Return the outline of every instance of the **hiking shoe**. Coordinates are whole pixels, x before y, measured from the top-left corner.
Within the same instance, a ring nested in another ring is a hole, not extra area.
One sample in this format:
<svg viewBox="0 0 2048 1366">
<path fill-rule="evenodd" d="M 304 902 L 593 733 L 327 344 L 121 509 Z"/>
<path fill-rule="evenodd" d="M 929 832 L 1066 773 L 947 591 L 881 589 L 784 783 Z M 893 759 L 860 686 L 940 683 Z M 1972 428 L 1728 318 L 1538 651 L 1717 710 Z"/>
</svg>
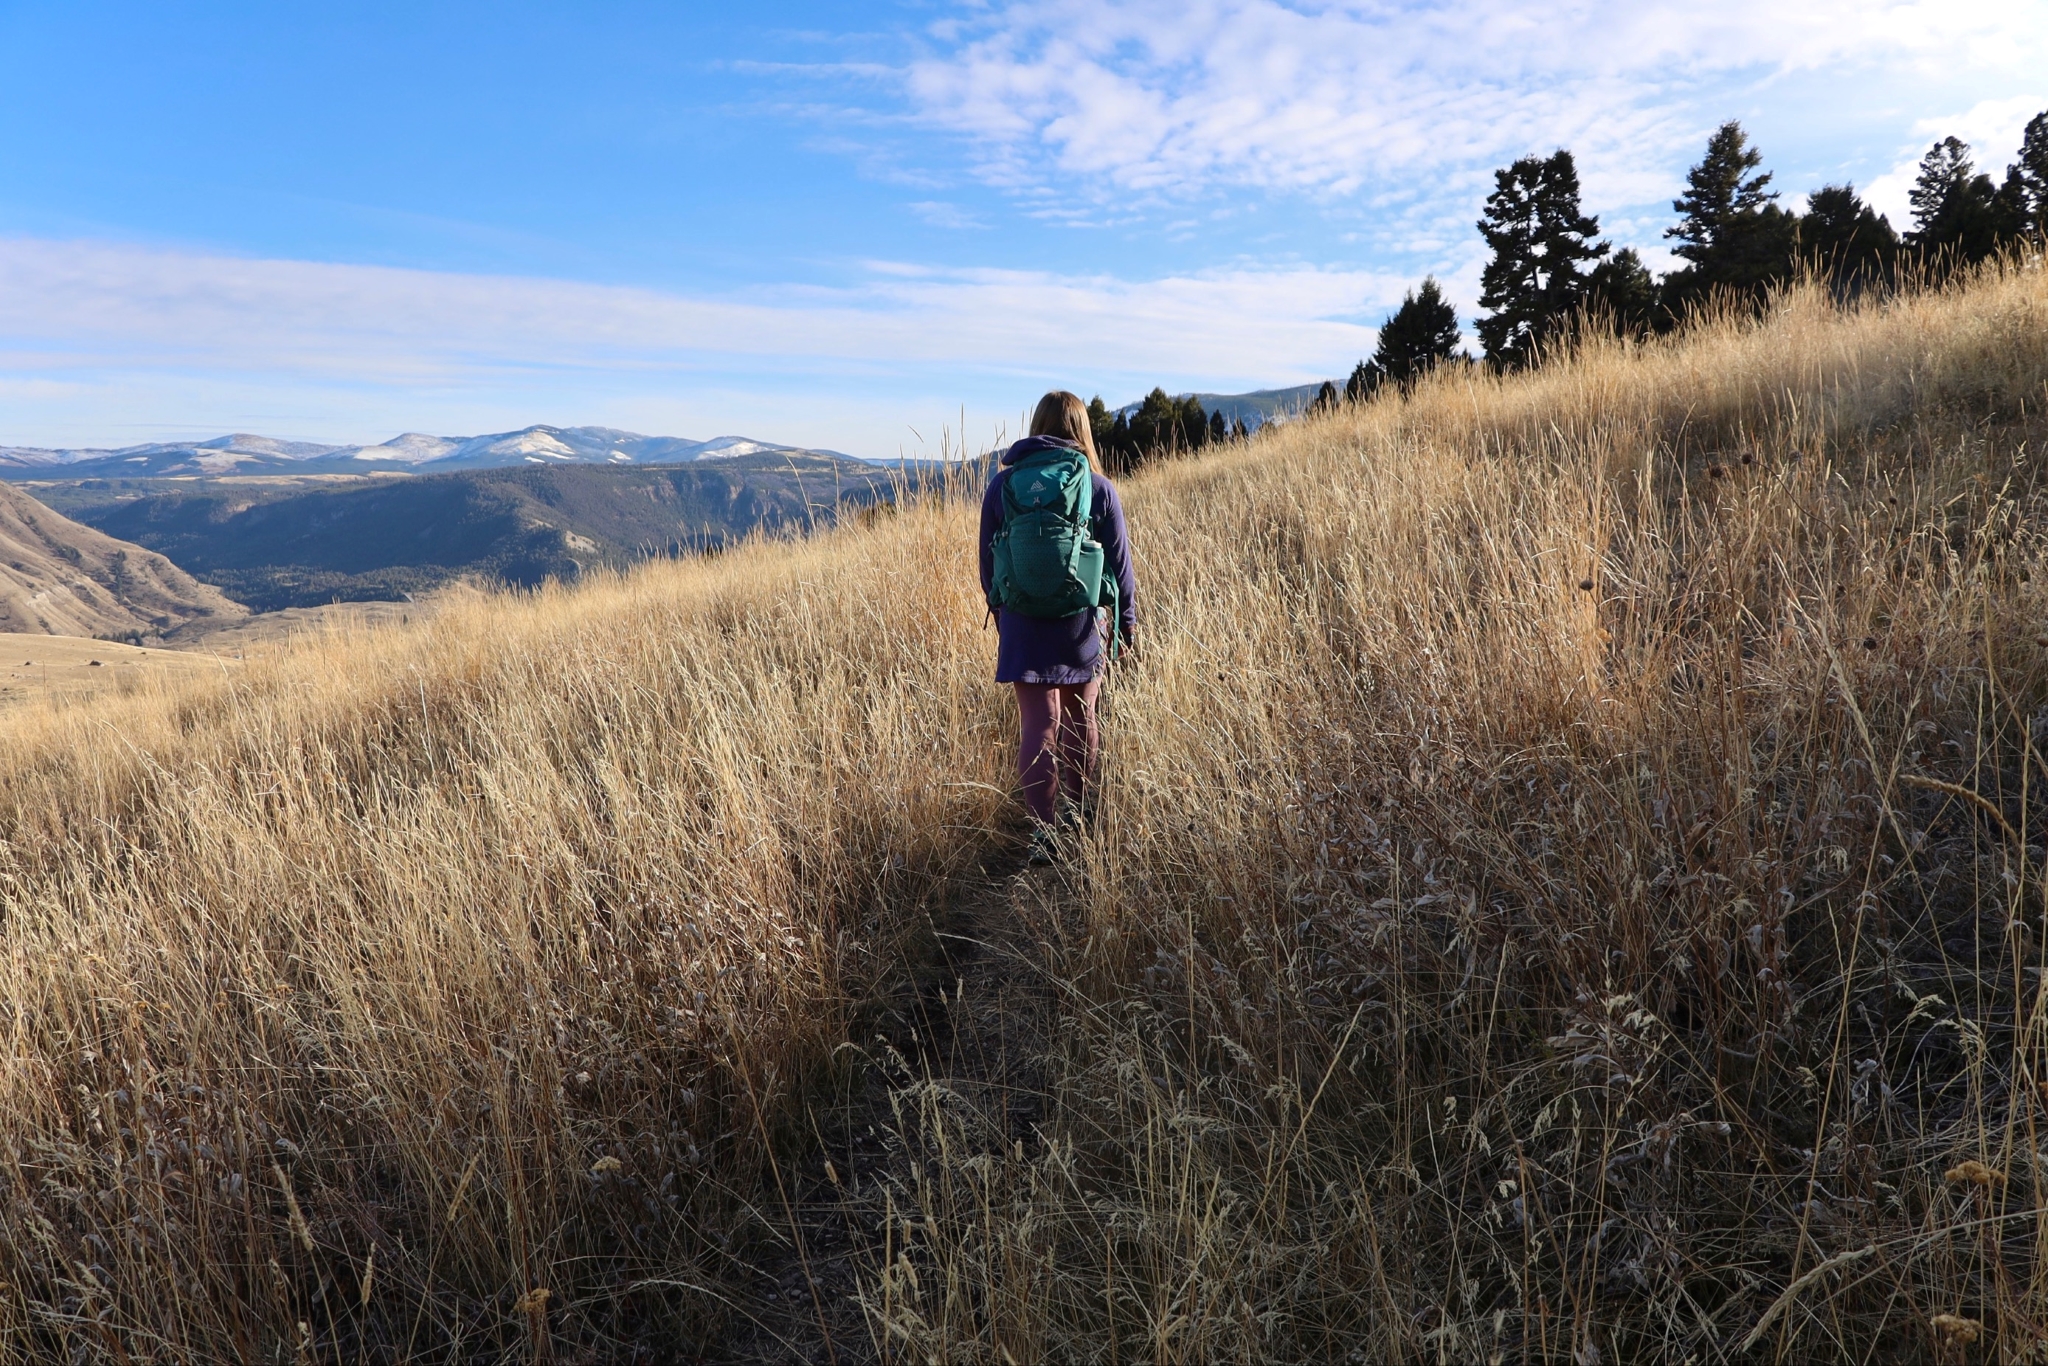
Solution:
<svg viewBox="0 0 2048 1366">
<path fill-rule="evenodd" d="M 1096 803 L 1092 793 L 1078 801 L 1062 797 L 1055 824 L 1062 835 L 1079 835 L 1094 827 L 1096 819 Z"/>
<path fill-rule="evenodd" d="M 1061 853 L 1057 834 L 1050 825 L 1034 825 L 1027 847 L 1027 861 L 1030 866 L 1048 866 L 1058 861 Z"/>
</svg>

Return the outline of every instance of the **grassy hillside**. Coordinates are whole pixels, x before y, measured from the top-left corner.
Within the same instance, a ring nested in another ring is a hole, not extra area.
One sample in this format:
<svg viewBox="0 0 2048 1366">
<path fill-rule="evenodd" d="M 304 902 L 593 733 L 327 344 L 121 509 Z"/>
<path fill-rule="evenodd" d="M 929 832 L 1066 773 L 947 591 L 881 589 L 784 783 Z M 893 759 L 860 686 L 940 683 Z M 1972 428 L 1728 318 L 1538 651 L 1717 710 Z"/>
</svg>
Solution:
<svg viewBox="0 0 2048 1366">
<path fill-rule="evenodd" d="M 2037 1126 L 2044 1102 L 2042 735 L 2048 712 L 2039 454 L 2048 429 L 2048 279 L 2036 270 L 1845 315 L 1803 292 L 1757 327 L 1730 322 L 1639 351 L 1611 344 L 1524 378 L 1461 374 L 1130 481 L 1147 653 L 1111 684 L 1102 822 L 1064 874 L 1008 876 L 1010 720 L 973 584 L 970 507 L 935 497 L 868 526 L 444 613 L 422 628 L 301 642 L 212 685 L 5 722 L 0 760 L 0 1351 L 21 1360 L 708 1359 L 1077 1360 L 1895 1360 L 2024 1356 L 2048 1322 Z M 996 1096 L 933 1069 L 989 979 L 936 973 L 965 905 L 1027 917 L 1010 972 L 1035 983 L 1031 1095 Z M 910 1031 L 889 1022 L 908 981 L 925 993 Z"/>
<path fill-rule="evenodd" d="M 551 577 L 571 581 L 590 569 L 729 544 L 757 531 L 772 533 L 831 524 L 841 505 L 865 506 L 888 496 L 892 473 L 854 460 L 778 452 L 664 467 L 550 466 L 358 480 L 244 477 L 214 480 L 106 479 L 34 485 L 36 492 L 66 513 L 107 533 L 149 547 L 258 610 L 312 606 L 331 601 L 388 598 L 428 591 L 455 578 L 491 579 L 529 587 Z"/>
<path fill-rule="evenodd" d="M 160 687 L 160 676 L 182 679 L 201 672 L 219 672 L 233 661 L 204 653 L 142 648 L 130 643 L 47 634 L 0 632 L 0 714 L 21 706 L 73 703 L 100 693 L 132 694 L 141 689 Z"/>
<path fill-rule="evenodd" d="M 244 617 L 244 609 L 162 557 L 69 519 L 17 489 L 0 485 L 0 633 L 53 634 L 85 637 L 154 634 L 196 621 L 216 622 Z"/>
</svg>

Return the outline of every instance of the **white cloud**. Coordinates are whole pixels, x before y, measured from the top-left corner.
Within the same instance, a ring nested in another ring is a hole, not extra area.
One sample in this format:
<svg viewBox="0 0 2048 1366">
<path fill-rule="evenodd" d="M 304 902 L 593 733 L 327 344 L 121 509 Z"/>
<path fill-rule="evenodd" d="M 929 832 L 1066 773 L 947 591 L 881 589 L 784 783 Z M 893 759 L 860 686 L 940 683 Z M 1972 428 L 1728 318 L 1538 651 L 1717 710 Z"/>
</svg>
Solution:
<svg viewBox="0 0 2048 1366">
<path fill-rule="evenodd" d="M 785 287 L 708 297 L 547 279 L 464 275 L 368 266 L 235 258 L 109 244 L 0 238 L 0 385 L 44 385 L 36 423 L 73 441 L 91 439 L 78 428 L 116 392 L 147 396 L 140 420 L 180 429 L 214 420 L 177 397 L 181 375 L 201 389 L 247 400 L 265 392 L 273 429 L 303 434 L 322 413 L 348 411 L 393 430 L 419 426 L 421 408 L 469 413 L 496 403 L 507 426 L 550 418 L 529 408 L 541 393 L 596 422 L 607 412 L 660 412 L 666 396 L 697 385 L 754 392 L 754 408 L 708 419 L 722 429 L 775 420 L 777 398 L 831 379 L 871 400 L 892 393 L 940 400 L 1057 380 L 1078 387 L 1160 382 L 1192 388 L 1295 382 L 1339 372 L 1373 346 L 1372 326 L 1408 282 L 1397 275 L 1296 266 L 1236 268 L 1142 280 L 872 262 L 843 288 Z M 892 453 L 906 398 L 883 433 L 871 402 L 857 432 L 762 430 L 762 435 Z M 38 440 L 35 432 L 5 431 L 0 444 Z"/>
<path fill-rule="evenodd" d="M 1725 0 L 1721 3 L 1489 0 L 1421 8 L 1369 0 L 961 0 L 905 68 L 855 72 L 864 83 L 893 78 L 911 106 L 887 112 L 804 106 L 826 145 L 918 196 L 909 212 L 942 229 L 987 226 L 946 195 L 961 177 L 917 168 L 922 153 L 900 134 L 914 125 L 964 139 L 977 174 L 1047 221 L 1103 225 L 1143 218 L 1177 239 L 1230 216 L 1229 252 L 1297 249 L 1284 217 L 1305 198 L 1330 214 L 1323 238 L 1379 264 L 1371 270 L 1233 259 L 1138 279 L 1080 270 L 943 269 L 870 261 L 836 288 L 784 286 L 711 294 L 200 254 L 93 243 L 0 238 L 0 385 L 12 442 L 62 430 L 67 441 L 241 424 L 296 435 L 380 438 L 405 427 L 475 430 L 542 420 L 604 421 L 702 436 L 724 430 L 893 454 L 905 418 L 962 400 L 995 412 L 1045 382 L 1129 397 L 1149 386 L 1237 389 L 1340 375 L 1373 345 L 1372 327 L 1429 268 L 1469 316 L 1484 248 L 1471 226 L 1494 169 L 1512 157 L 1569 145 L 1578 156 L 1586 201 L 1616 240 L 1644 245 L 1652 266 L 1669 263 L 1660 235 L 1681 171 L 1719 120 L 1814 72 L 1803 97 L 1868 100 L 1836 122 L 1903 160 L 1865 189 L 1903 227 L 1904 189 L 1928 141 L 1955 131 L 1996 174 L 2040 97 L 2048 56 L 2048 5 L 2039 0 Z M 1961 114 L 1910 122 L 1945 105 Z"/>
<path fill-rule="evenodd" d="M 979 175 L 1043 218 L 1098 222 L 1104 203 L 1129 211 L 1203 197 L 1241 203 L 1246 195 L 1301 196 L 1370 224 L 1355 240 L 1372 257 L 1436 270 L 1475 303 L 1477 266 L 1464 250 L 1426 245 L 1465 242 L 1495 168 L 1518 156 L 1570 146 L 1578 161 L 1585 200 L 1618 243 L 1636 245 L 1654 269 L 1672 264 L 1661 233 L 1683 172 L 1714 125 L 1793 82 L 1869 102 L 1866 121 L 1890 122 L 1901 97 L 1939 105 L 1965 82 L 1988 93 L 2035 87 L 2048 61 L 2048 5 L 2036 0 L 1833 0 L 1628 3 L 1624 0 L 1489 0 L 1425 8 L 1370 0 L 1000 0 L 949 26 L 943 41 L 905 73 L 912 105 L 931 127 L 965 139 Z M 2039 111 L 2041 99 L 1991 98 L 1951 123 L 1985 126 L 1971 140 L 1983 150 L 2015 141 L 2014 110 Z M 1873 186 L 1900 226 L 1910 164 Z"/>
<path fill-rule="evenodd" d="M 972 139 L 985 178 L 1026 194 L 1070 198 L 1091 185 L 1119 194 L 1182 195 L 1231 186 L 1343 195 L 1418 168 L 1485 168 L 1512 156 L 1566 144 L 1579 152 L 1590 197 L 1637 204 L 1667 192 L 1659 166 L 1700 132 L 1674 107 L 1709 79 L 1854 65 L 1895 81 L 1955 68 L 2020 71 L 2048 61 L 2048 11 L 2033 0 L 1957 4 L 1950 0 L 1733 0 L 1717 5 L 1580 0 L 1541 5 L 1490 0 L 1433 9 L 1354 0 L 1289 5 L 1270 0 L 1026 0 L 951 23 L 945 47 L 910 66 L 907 89 L 929 122 Z"/>
</svg>

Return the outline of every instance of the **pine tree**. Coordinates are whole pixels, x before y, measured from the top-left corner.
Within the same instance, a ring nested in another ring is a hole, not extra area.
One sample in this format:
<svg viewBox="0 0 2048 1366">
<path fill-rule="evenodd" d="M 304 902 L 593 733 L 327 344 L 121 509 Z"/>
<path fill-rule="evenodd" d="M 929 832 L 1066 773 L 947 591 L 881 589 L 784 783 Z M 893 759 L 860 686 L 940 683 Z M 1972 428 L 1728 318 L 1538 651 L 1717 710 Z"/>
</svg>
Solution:
<svg viewBox="0 0 2048 1366">
<path fill-rule="evenodd" d="M 1858 196 L 1851 184 L 1824 187 L 1810 194 L 1807 213 L 1799 220 L 1799 248 L 1802 259 L 1827 275 L 1839 293 L 1854 293 L 1883 277 L 1890 269 L 1899 251 L 1899 239 L 1886 218 L 1878 214 Z"/>
<path fill-rule="evenodd" d="M 1314 413 L 1327 412 L 1335 409 L 1339 402 L 1338 392 L 1333 382 L 1324 380 L 1307 411 Z"/>
<path fill-rule="evenodd" d="M 2021 166 L 2016 163 L 2008 167 L 2006 177 L 1995 193 L 1991 202 L 1991 230 L 2000 244 L 2025 238 L 2033 231 L 2034 217 L 2029 189 Z"/>
<path fill-rule="evenodd" d="M 1461 340 L 1456 313 L 1433 276 L 1426 277 L 1419 290 L 1406 293 L 1403 303 L 1382 326 L 1370 368 L 1379 375 L 1407 390 L 1424 374 L 1452 356 Z"/>
<path fill-rule="evenodd" d="M 1916 224 L 1906 243 L 1929 257 L 1954 266 L 1986 259 L 1998 249 L 2000 236 L 1998 191 L 1988 175 L 1976 173 L 1969 145 L 1953 135 L 1935 143 L 1920 163 L 1914 188 L 1908 193 Z"/>
<path fill-rule="evenodd" d="M 1347 380 L 1344 390 L 1344 397 L 1347 402 L 1356 404 L 1369 400 L 1381 382 L 1381 374 L 1368 362 L 1361 359 L 1354 368 Z"/>
<path fill-rule="evenodd" d="M 1119 477 L 1133 468 L 1137 462 L 1137 454 L 1127 415 L 1120 410 L 1115 415 L 1107 443 L 1098 443 L 1098 453 L 1104 457 L 1106 473 Z"/>
<path fill-rule="evenodd" d="M 1210 418 L 1192 394 L 1175 400 L 1161 388 L 1155 387 L 1140 403 L 1136 412 L 1130 416 L 1123 440 L 1123 469 L 1137 468 L 1163 455 L 1192 451 L 1206 445 L 1211 432 Z"/>
<path fill-rule="evenodd" d="M 1097 395 L 1090 400 L 1087 410 L 1092 436 L 1099 455 L 1107 453 L 1114 429 L 1114 420 L 1101 397 Z"/>
<path fill-rule="evenodd" d="M 1149 462 L 1173 441 L 1177 415 L 1175 402 L 1159 387 L 1155 387 L 1141 402 L 1129 422 L 1130 466 L 1135 468 Z"/>
<path fill-rule="evenodd" d="M 1533 363 L 1544 344 L 1560 332 L 1585 301 L 1587 281 L 1582 265 L 1606 255 L 1609 244 L 1597 241 L 1598 219 L 1581 211 L 1579 183 L 1571 152 L 1561 149 L 1548 158 L 1526 157 L 1495 173 L 1497 186 L 1478 225 L 1493 254 L 1482 274 L 1480 306 L 1492 312 L 1476 326 L 1489 359 L 1499 366 L 1518 367 Z"/>
<path fill-rule="evenodd" d="M 1663 319 L 1658 284 L 1633 248 L 1623 248 L 1595 266 L 1588 279 L 1588 302 L 1595 320 L 1613 329 L 1618 335 L 1641 338 L 1654 331 Z"/>
<path fill-rule="evenodd" d="M 1221 444 L 1229 438 L 1228 422 L 1220 409 L 1210 415 L 1209 426 L 1209 437 L 1211 444 Z"/>
<path fill-rule="evenodd" d="M 1915 184 L 1909 195 L 1915 226 L 1908 239 L 1923 243 L 1974 172 L 1969 146 L 1957 137 L 1951 136 L 1934 144 L 1920 162 Z"/>
<path fill-rule="evenodd" d="M 1718 290 L 1759 302 L 1770 286 L 1790 276 L 1798 241 L 1796 217 L 1776 205 L 1777 193 L 1768 189 L 1771 173 L 1753 174 L 1761 164 L 1761 152 L 1750 144 L 1740 123 L 1731 119 L 1710 136 L 1703 159 L 1688 171 L 1686 192 L 1672 203 L 1681 220 L 1664 234 L 1679 241 L 1673 253 L 1690 263 L 1665 281 L 1665 309 L 1675 316 L 1710 299 Z"/>
<path fill-rule="evenodd" d="M 2030 120 L 2025 129 L 2017 161 L 2008 170 L 2008 183 L 2016 180 L 2024 198 L 2026 220 L 2023 232 L 2037 237 L 2048 236 L 2048 110 Z"/>
<path fill-rule="evenodd" d="M 1761 165 L 1761 152 L 1748 144 L 1747 135 L 1738 122 L 1730 120 L 1710 137 L 1704 158 L 1687 173 L 1687 191 L 1672 203 L 1682 221 L 1666 230 L 1665 236 L 1680 241 L 1673 253 L 1699 266 L 1714 260 L 1731 235 L 1738 233 L 1742 218 L 1756 214 L 1776 199 L 1776 192 L 1766 190 L 1772 174 L 1749 175 Z"/>
</svg>

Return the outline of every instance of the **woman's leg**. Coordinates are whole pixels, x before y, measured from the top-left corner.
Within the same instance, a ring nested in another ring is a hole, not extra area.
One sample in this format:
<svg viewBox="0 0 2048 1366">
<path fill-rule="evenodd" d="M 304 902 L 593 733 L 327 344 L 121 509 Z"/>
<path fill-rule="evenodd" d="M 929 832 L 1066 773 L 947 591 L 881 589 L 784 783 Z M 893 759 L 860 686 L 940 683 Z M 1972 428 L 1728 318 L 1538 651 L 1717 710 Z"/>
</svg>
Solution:
<svg viewBox="0 0 2048 1366">
<path fill-rule="evenodd" d="M 1096 706 L 1100 683 L 1099 675 L 1084 684 L 1058 688 L 1059 770 L 1061 788 L 1070 800 L 1080 804 L 1095 774 L 1099 752 L 1099 735 Z"/>
<path fill-rule="evenodd" d="M 1020 718 L 1020 745 L 1018 767 L 1025 804 L 1035 820 L 1049 825 L 1054 820 L 1057 777 L 1055 755 L 1061 715 L 1060 689 L 1050 685 L 1018 683 L 1013 685 L 1017 696 Z"/>
</svg>

